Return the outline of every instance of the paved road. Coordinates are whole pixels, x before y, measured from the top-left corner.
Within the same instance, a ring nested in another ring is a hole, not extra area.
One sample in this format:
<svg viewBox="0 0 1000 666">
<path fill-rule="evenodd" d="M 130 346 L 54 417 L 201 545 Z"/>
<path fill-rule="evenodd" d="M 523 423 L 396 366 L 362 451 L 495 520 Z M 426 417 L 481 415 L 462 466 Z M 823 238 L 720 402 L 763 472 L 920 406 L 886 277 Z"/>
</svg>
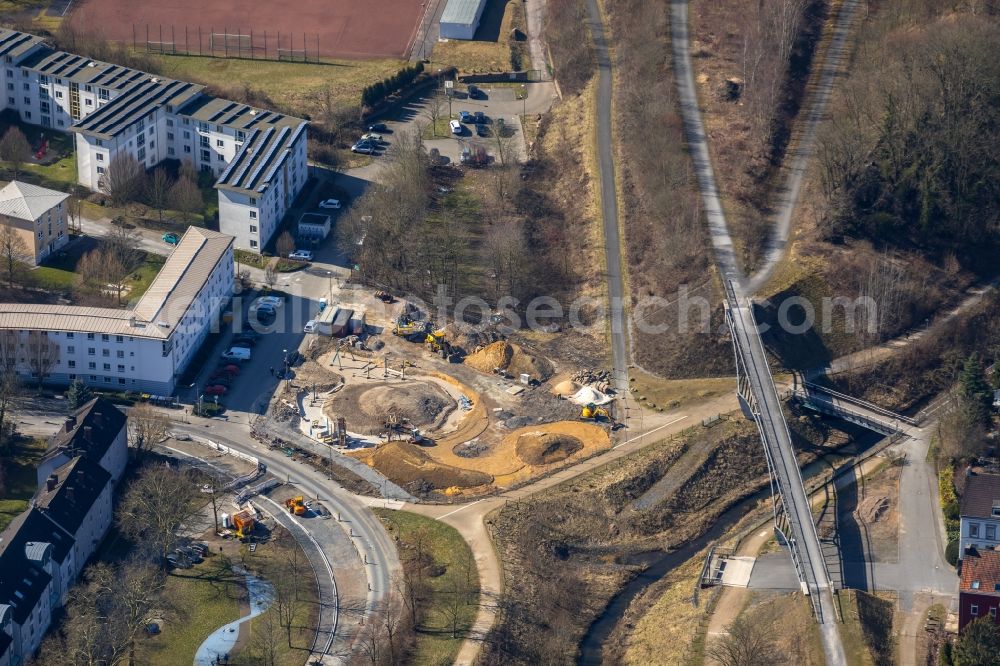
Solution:
<svg viewBox="0 0 1000 666">
<path fill-rule="evenodd" d="M 822 118 L 835 77 L 843 65 L 846 43 L 854 17 L 857 0 L 843 0 L 831 42 L 820 65 L 820 78 L 813 93 L 808 97 L 803 131 L 792 153 L 787 182 L 781 190 L 775 205 L 774 223 L 771 234 L 765 244 L 765 252 L 760 268 L 753 276 L 744 276 L 736 256 L 716 184 L 695 85 L 688 33 L 688 0 L 671 0 L 671 30 L 675 72 L 686 138 L 689 144 L 719 270 L 722 274 L 739 276 L 740 291 L 751 296 L 768 280 L 784 254 L 791 231 L 791 221 L 805 171 L 813 152 L 817 127 Z"/>
<path fill-rule="evenodd" d="M 614 154 L 612 108 L 613 74 L 611 57 L 597 0 L 587 0 L 588 23 L 595 48 L 598 68 L 597 109 L 597 152 L 605 251 L 606 273 L 610 315 L 612 363 L 616 389 L 624 396 L 628 393 L 628 362 L 627 343 L 628 333 L 624 310 L 624 295 L 622 265 L 622 244 L 620 236 Z"/>
<path fill-rule="evenodd" d="M 356 629 L 364 614 L 384 603 L 392 588 L 393 577 L 401 570 L 395 545 L 377 518 L 367 507 L 369 503 L 355 496 L 307 465 L 291 462 L 282 452 L 271 450 L 248 438 L 244 426 L 208 419 L 193 419 L 191 424 L 173 423 L 170 429 L 219 442 L 234 449 L 257 457 L 268 466 L 269 472 L 297 486 L 310 498 L 319 499 L 339 520 L 322 521 L 326 526 L 338 526 L 342 531 L 341 538 L 330 537 L 330 543 L 335 544 L 335 548 L 325 549 L 336 577 L 340 571 L 351 572 L 357 570 L 357 559 L 361 559 L 369 589 L 363 593 L 363 608 L 352 607 L 346 615 L 342 603 L 338 606 L 342 613 L 333 650 L 343 657 L 350 653 L 350 645 L 357 633 Z M 354 552 L 342 545 L 349 542 L 354 546 Z M 339 588 L 345 587 L 342 575 Z M 298 521 L 304 526 L 307 521 Z"/>
<path fill-rule="evenodd" d="M 132 231 L 139 237 L 139 247 L 143 250 L 150 253 L 165 256 L 170 253 L 174 247 L 162 241 L 162 232 L 155 232 L 150 230 L 137 227 Z M 93 219 L 81 216 L 79 220 L 80 228 L 85 235 L 97 238 L 104 237 L 113 226 L 110 218 Z"/>
</svg>

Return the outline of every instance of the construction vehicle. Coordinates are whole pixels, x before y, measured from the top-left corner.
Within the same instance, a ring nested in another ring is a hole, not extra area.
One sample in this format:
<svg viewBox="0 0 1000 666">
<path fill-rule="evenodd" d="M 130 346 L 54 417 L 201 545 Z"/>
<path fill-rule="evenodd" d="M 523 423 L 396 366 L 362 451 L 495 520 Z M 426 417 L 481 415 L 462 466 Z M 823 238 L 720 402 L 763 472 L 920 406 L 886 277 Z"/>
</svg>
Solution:
<svg viewBox="0 0 1000 666">
<path fill-rule="evenodd" d="M 581 420 L 607 421 L 614 424 L 614 420 L 611 416 L 610 412 L 607 408 L 598 406 L 593 403 L 589 403 L 582 408 L 580 416 Z"/>
<path fill-rule="evenodd" d="M 377 290 L 374 295 L 377 299 L 385 303 L 389 304 L 393 303 L 395 299 L 391 293 L 387 291 L 383 290 Z"/>
<path fill-rule="evenodd" d="M 445 331 L 443 329 L 427 333 L 424 341 L 427 345 L 431 352 L 435 353 L 440 355 L 442 359 L 449 359 L 453 356 L 459 353 L 458 349 L 449 343 L 445 337 Z"/>
<path fill-rule="evenodd" d="M 304 515 L 307 509 L 304 503 L 304 496 L 298 496 L 296 497 L 285 500 L 285 505 L 289 512 L 299 516 Z"/>
<path fill-rule="evenodd" d="M 255 522 L 253 514 L 250 511 L 244 510 L 233 514 L 231 518 L 232 524 L 236 531 L 237 537 L 241 539 L 251 535 L 253 531 Z"/>
<path fill-rule="evenodd" d="M 412 341 L 423 341 L 429 329 L 429 322 L 423 321 L 418 321 L 411 318 L 409 314 L 404 313 L 399 316 L 393 329 L 393 334 L 397 336 L 405 338 Z"/>
</svg>

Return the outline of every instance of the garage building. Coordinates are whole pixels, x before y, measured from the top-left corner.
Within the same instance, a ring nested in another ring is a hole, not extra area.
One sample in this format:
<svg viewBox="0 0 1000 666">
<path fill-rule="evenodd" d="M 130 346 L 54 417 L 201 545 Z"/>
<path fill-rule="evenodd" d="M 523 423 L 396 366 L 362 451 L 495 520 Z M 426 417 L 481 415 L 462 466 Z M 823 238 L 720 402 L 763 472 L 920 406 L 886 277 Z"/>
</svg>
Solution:
<svg viewBox="0 0 1000 666">
<path fill-rule="evenodd" d="M 440 34 L 441 38 L 470 40 L 474 38 L 477 29 L 483 12 L 488 0 L 449 0 L 440 19 Z"/>
</svg>

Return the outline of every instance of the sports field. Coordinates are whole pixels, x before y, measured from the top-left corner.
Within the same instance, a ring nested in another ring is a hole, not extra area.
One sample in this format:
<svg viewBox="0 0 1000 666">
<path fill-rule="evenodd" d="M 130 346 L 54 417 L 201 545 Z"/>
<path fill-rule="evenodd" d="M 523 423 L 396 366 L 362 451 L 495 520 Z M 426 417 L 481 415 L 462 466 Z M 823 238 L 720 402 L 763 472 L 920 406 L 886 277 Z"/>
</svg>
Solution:
<svg viewBox="0 0 1000 666">
<path fill-rule="evenodd" d="M 136 44 L 140 49 L 151 43 L 155 49 L 198 55 L 299 60 L 314 60 L 318 58 L 406 58 L 428 2 L 423 0 L 264 0 L 255 2 L 244 0 L 161 0 L 154 2 L 138 2 L 134 0 L 78 0 L 71 6 L 70 19 L 81 31 L 99 33 L 106 39 Z"/>
</svg>

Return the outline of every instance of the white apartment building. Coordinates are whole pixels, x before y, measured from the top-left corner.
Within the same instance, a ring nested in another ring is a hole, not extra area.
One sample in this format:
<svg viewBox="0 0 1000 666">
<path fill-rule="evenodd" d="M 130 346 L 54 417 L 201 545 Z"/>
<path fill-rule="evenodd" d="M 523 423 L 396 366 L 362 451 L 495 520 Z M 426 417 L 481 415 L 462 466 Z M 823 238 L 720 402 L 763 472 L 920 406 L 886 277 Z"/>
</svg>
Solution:
<svg viewBox="0 0 1000 666">
<path fill-rule="evenodd" d="M 991 550 L 1000 545 L 1000 475 L 988 474 L 974 474 L 966 477 L 964 491 L 961 498 L 960 509 L 959 560 L 963 559 L 968 550 Z"/>
<path fill-rule="evenodd" d="M 0 304 L 0 361 L 14 368 L 25 381 L 67 385 L 78 378 L 86 384 L 99 388 L 138 391 L 167 396 L 173 393 L 177 380 L 231 299 L 234 283 L 233 238 L 228 235 L 191 226 L 168 257 L 163 267 L 146 292 L 131 310 L 40 304 Z"/>
<path fill-rule="evenodd" d="M 265 246 L 307 179 L 306 121 L 206 95 L 202 86 L 158 77 L 129 68 L 93 60 L 50 48 L 38 37 L 10 30 L 0 30 L 0 85 L 7 94 L 0 96 L 0 108 L 18 111 L 22 121 L 76 134 L 78 182 L 96 192 L 111 160 L 120 152 L 128 152 L 148 169 L 169 158 L 189 162 L 197 169 L 211 173 L 219 191 L 220 230 L 235 237 L 237 248 L 259 251 Z"/>
</svg>

